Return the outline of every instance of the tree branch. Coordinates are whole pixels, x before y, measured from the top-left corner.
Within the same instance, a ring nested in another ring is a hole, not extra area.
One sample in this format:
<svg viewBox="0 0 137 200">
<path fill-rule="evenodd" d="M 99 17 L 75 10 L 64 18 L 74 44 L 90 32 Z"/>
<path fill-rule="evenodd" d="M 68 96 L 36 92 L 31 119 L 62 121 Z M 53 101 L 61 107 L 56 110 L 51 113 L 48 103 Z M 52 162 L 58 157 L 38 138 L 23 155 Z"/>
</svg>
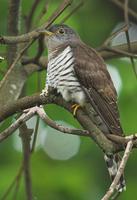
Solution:
<svg viewBox="0 0 137 200">
<path fill-rule="evenodd" d="M 10 0 L 9 3 L 8 25 L 8 35 L 15 36 L 17 36 L 19 34 L 20 30 L 20 23 L 21 7 L 21 0 Z M 19 49 L 19 45 L 15 44 L 8 47 L 8 53 L 7 51 L 8 57 L 8 64 L 11 64 L 17 55 L 17 53 Z"/>
<path fill-rule="evenodd" d="M 48 28 L 67 7 L 71 4 L 72 0 L 64 0 L 63 2 L 57 9 L 45 24 L 28 33 L 18 36 L 0 36 L 0 44 L 14 44 L 17 48 L 17 44 L 23 42 L 27 42 L 27 46 L 20 51 L 0 85 L 1 92 L 0 105 L 0 121 L 4 120 L 8 117 L 12 115 L 25 109 L 29 108 L 29 112 L 25 113 L 20 117 L 8 128 L 0 134 L 0 142 L 4 140 L 14 132 L 18 128 L 20 128 L 21 135 L 23 147 L 23 153 L 24 159 L 23 166 L 25 178 L 25 182 L 27 198 L 28 200 L 32 200 L 32 190 L 30 172 L 30 156 L 31 152 L 30 145 L 32 130 L 28 129 L 24 122 L 31 118 L 34 114 L 38 114 L 39 117 L 48 125 L 55 129 L 64 133 L 72 134 L 91 137 L 102 150 L 107 153 L 114 153 L 125 150 L 125 146 L 127 145 L 125 152 L 116 177 L 111 185 L 109 190 L 106 194 L 102 200 L 107 200 L 111 195 L 116 187 L 120 177 L 123 172 L 130 153 L 133 147 L 137 148 L 137 135 L 132 135 L 125 137 L 110 134 L 106 135 L 101 132 L 95 125 L 91 120 L 84 109 L 79 109 L 77 112 L 76 117 L 79 122 L 86 130 L 72 129 L 62 126 L 56 123 L 51 119 L 47 116 L 43 108 L 36 106 L 53 103 L 63 107 L 72 113 L 71 104 L 64 101 L 61 96 L 57 96 L 52 93 L 47 97 L 43 98 L 38 93 L 30 97 L 25 97 L 15 101 L 18 97 L 26 80 L 31 73 L 40 69 L 34 64 L 39 64 L 45 70 L 48 58 L 40 56 L 43 50 L 41 40 L 39 44 L 39 49 L 36 56 L 32 59 L 23 60 L 23 67 L 20 62 L 22 56 L 25 51 L 39 36 L 39 30 L 43 29 Z M 130 49 L 129 46 L 130 40 L 128 44 L 124 44 L 113 47 L 108 51 L 108 49 L 102 49 L 100 52 L 101 56 L 107 59 L 124 56 L 137 57 L 133 54 L 137 52 L 137 41 L 130 44 Z M 35 0 L 29 16 L 31 19 L 38 4 L 39 0 Z M 64 20 L 66 20 L 73 12 L 79 8 L 83 4 L 79 3 L 74 9 Z M 27 30 L 29 30 L 31 26 L 32 21 L 28 21 Z M 17 70 L 12 71 L 18 62 L 19 64 Z M 4 87 L 3 85 L 7 80 L 8 84 Z M 18 0 L 9 0 L 14 3 Z M 15 19 L 16 26 L 15 24 L 14 28 L 18 27 Z M 128 17 L 128 9 L 125 16 Z M 17 5 L 13 5 L 15 6 L 19 8 L 19 4 Z M 132 54 L 130 51 L 132 48 Z M 36 68 L 32 68 L 33 65 Z M 16 35 L 18 32 L 16 30 Z M 17 90 L 14 88 L 17 87 Z M 33 106 L 37 107 L 32 108 Z M 7 103 L 5 106 L 5 102 Z M 33 152 L 33 146 L 32 149 Z"/>
<path fill-rule="evenodd" d="M 0 142 L 1 142 L 11 135 L 18 128 L 25 122 L 29 120 L 30 118 L 36 114 L 38 114 L 38 115 L 46 124 L 55 129 L 61 132 L 65 133 L 78 135 L 83 136 L 90 136 L 90 135 L 89 131 L 85 130 L 75 129 L 68 128 L 63 126 L 56 123 L 51 119 L 47 116 L 43 108 L 42 107 L 38 107 L 36 106 L 34 107 L 29 109 L 27 113 L 24 113 L 13 123 L 5 130 L 2 133 L 1 131 L 0 138 Z"/>
<path fill-rule="evenodd" d="M 127 44 L 124 44 L 120 45 L 112 46 L 113 49 L 113 53 L 112 51 L 107 51 L 103 50 L 99 51 L 99 52 L 104 59 L 108 59 L 117 58 L 124 57 L 124 54 L 119 54 L 121 53 L 114 52 L 115 50 L 118 51 L 118 50 L 121 51 L 129 53 L 131 53 L 131 52 L 129 52 L 128 46 Z M 137 54 L 137 40 L 136 42 L 132 42 L 130 43 L 132 50 L 132 53 L 136 54 Z M 125 53 L 125 57 L 127 57 L 127 56 Z"/>
<path fill-rule="evenodd" d="M 20 132 L 20 136 L 22 140 L 23 152 L 23 158 L 24 162 L 23 160 L 24 165 L 23 163 L 24 174 L 25 180 L 26 194 L 27 200 L 31 200 L 33 199 L 32 192 L 32 186 L 30 172 L 30 157 L 31 153 L 30 146 L 31 136 L 33 131 L 32 129 L 28 129 L 25 123 L 19 128 Z"/>
<path fill-rule="evenodd" d="M 37 25 L 37 21 L 38 23 L 47 12 L 48 11 L 49 1 L 46 1 L 44 6 L 43 6 L 41 11 L 35 22 L 36 22 Z"/>
<path fill-rule="evenodd" d="M 21 63 L 18 63 L 16 68 L 14 66 L 20 58 L 24 52 L 31 44 L 31 42 L 21 51 L 21 52 L 16 58 L 15 62 L 12 64 L 11 68 L 7 73 L 5 76 L 5 77 L 1 83 L 0 92 L 1 93 L 0 100 L 0 107 L 2 107 L 6 102 L 7 104 L 11 101 L 16 100 L 19 96 L 25 83 L 27 79 L 29 74 L 25 71 L 26 68 L 21 66 Z M 62 4 L 59 5 L 59 6 L 51 16 L 45 24 L 40 27 L 36 30 L 32 31 L 31 33 L 25 34 L 29 41 L 33 41 L 37 37 L 32 37 L 36 34 L 39 35 L 38 30 L 44 28 L 46 28 L 51 25 L 62 12 L 71 4 L 72 0 L 64 0 Z M 24 35 L 20 36 L 15 36 L 17 37 L 11 36 L 16 40 L 18 40 L 18 37 L 24 38 Z"/>
<path fill-rule="evenodd" d="M 43 31 L 43 29 L 47 29 L 58 17 L 59 16 L 62 14 L 67 7 L 71 5 L 72 1 L 73 0 L 64 0 L 62 4 L 60 4 L 60 5 L 51 16 L 46 23 L 34 30 L 28 33 L 20 35 L 21 36 L 15 36 L 17 37 L 11 36 L 0 36 L 0 43 L 3 44 L 13 44 L 17 43 L 26 42 L 30 41 L 30 40 L 38 38 L 39 34 L 40 35 L 39 31 L 42 29 Z"/>
<path fill-rule="evenodd" d="M 70 13 L 68 15 L 63 18 L 60 22 L 60 24 L 62 24 L 68 20 L 75 12 L 76 14 L 76 11 L 84 5 L 84 1 L 82 0 L 70 11 Z"/>
<path fill-rule="evenodd" d="M 126 145 L 129 140 L 129 138 L 126 138 L 124 141 L 123 137 L 117 136 L 116 133 L 114 133 L 115 135 L 111 137 L 108 133 L 108 135 L 104 135 L 94 124 L 85 112 L 81 109 L 80 108 L 77 112 L 76 117 L 79 122 L 83 127 L 84 129 L 89 131 L 89 135 L 98 145 L 103 151 L 107 152 L 112 153 L 124 150 L 124 146 Z M 3 120 L 17 112 L 19 112 L 22 110 L 33 107 L 37 105 L 49 104 L 53 103 L 61 106 L 68 110 L 68 111 L 72 113 L 71 104 L 69 104 L 62 99 L 61 96 L 55 96 L 54 94 L 50 94 L 49 96 L 44 98 L 42 97 L 38 94 L 36 94 L 36 95 L 24 97 L 9 105 L 3 106 L 3 108 L 4 109 L 0 110 L 1 115 L 0 117 L 0 121 L 4 121 Z M 134 138 L 134 144 L 133 142 L 135 149 L 137 146 L 137 140 L 135 135 Z M 55 124 L 54 124 L 53 128 L 58 128 L 59 131 L 59 127 L 55 127 Z M 52 123 L 47 122 L 50 123 L 48 124 L 52 126 Z M 119 143 L 118 141 L 119 139 Z"/>
<path fill-rule="evenodd" d="M 124 11 L 124 3 L 120 2 L 122 1 L 116 0 L 109 0 L 117 6 Z M 135 12 L 130 8 L 128 10 L 129 15 L 132 16 L 137 22 L 137 13 Z"/>
<path fill-rule="evenodd" d="M 16 112 L 20 112 L 20 111 L 28 108 L 33 107 L 36 105 L 41 105 L 45 104 L 54 103 L 61 106 L 65 108 L 70 112 L 72 113 L 71 104 L 69 104 L 63 100 L 60 96 L 56 96 L 52 94 L 49 97 L 43 98 L 37 94 L 30 97 L 26 97 L 22 98 L 11 104 L 6 106 L 7 105 L 3 106 L 2 110 L 0 110 L 1 115 L 0 117 L 0 121 L 2 121 L 6 118 L 12 115 Z M 90 131 L 91 135 L 91 136 L 99 146 L 103 149 L 108 151 L 109 152 L 115 151 L 117 149 L 113 143 L 105 137 L 105 135 L 97 128 L 86 114 L 80 109 L 79 109 L 76 117 L 85 130 L 86 130 Z M 116 146 L 118 146 L 117 144 Z"/>
<path fill-rule="evenodd" d="M 128 8 L 129 10 L 128 5 L 129 1 L 127 0 L 125 0 L 124 11 L 124 16 L 126 25 L 129 27 L 129 23 L 128 12 Z M 128 47 L 128 51 L 132 53 L 132 49 L 130 43 L 130 38 L 128 30 L 125 31 Z M 135 59 L 131 56 L 130 55 L 130 60 L 132 65 L 133 71 L 135 75 L 135 76 L 137 80 L 137 75 L 136 66 L 134 60 Z"/>
<path fill-rule="evenodd" d="M 22 69 L 20 71 L 20 64 L 21 63 L 17 62 L 13 66 L 10 71 L 10 77 L 9 75 L 7 80 L 7 78 L 0 82 L 1 83 L 3 83 L 3 87 L 0 86 L 0 107 L 2 107 L 2 105 L 11 101 L 11 99 L 16 99 L 14 98 L 19 97 L 13 92 L 17 91 L 15 92 L 19 91 L 17 89 L 23 88 L 22 87 L 21 81 L 17 81 L 19 80 L 23 80 L 24 72 Z M 15 37 L 19 34 L 20 28 L 20 24 L 21 6 L 21 0 L 10 0 L 9 3 L 9 7 L 8 26 L 8 34 L 12 35 L 16 35 L 13 37 Z M 8 57 L 8 63 L 11 64 L 14 60 L 17 55 L 20 48 L 20 44 L 15 44 L 13 45 L 8 47 L 8 53 L 7 51 Z M 7 72 L 4 77 L 6 76 Z"/>
<path fill-rule="evenodd" d="M 34 1 L 32 5 L 31 9 L 28 15 L 29 16 L 25 16 L 26 28 L 26 32 L 30 31 L 30 30 L 32 26 L 33 17 L 35 13 L 37 7 L 40 2 L 40 0 L 34 0 Z"/>
<path fill-rule="evenodd" d="M 2 105 L 11 101 L 11 99 L 14 99 L 18 97 L 16 93 L 13 92 L 17 91 L 15 92 L 19 91 L 16 89 L 20 88 L 18 89 L 22 88 L 21 79 L 23 83 L 24 72 L 23 69 L 20 69 L 20 63 L 18 62 L 16 62 L 14 66 L 10 69 L 10 76 L 2 81 L 0 83 L 0 107 L 4 106 Z M 9 3 L 9 12 L 8 30 L 9 34 L 13 35 L 18 35 L 19 33 L 20 28 L 19 24 L 20 18 L 21 12 L 20 14 L 21 0 L 10 0 Z M 12 63 L 16 56 L 17 56 L 17 52 L 18 52 L 20 48 L 20 44 L 14 44 L 8 48 L 8 63 Z M 1 88 L 1 84 L 3 84 L 2 86 Z M 4 77 L 6 76 L 7 72 Z M 13 36 L 15 37 L 17 36 Z M 9 73 L 8 74 L 9 76 Z"/>
<path fill-rule="evenodd" d="M 41 107 L 37 107 L 36 112 L 39 116 L 46 124 L 55 129 L 61 132 L 65 133 L 78 135 L 83 136 L 90 136 L 90 135 L 89 131 L 85 130 L 75 129 L 68 128 L 63 126 L 59 124 L 58 124 L 48 117 L 43 108 Z"/>
<path fill-rule="evenodd" d="M 32 109 L 27 113 L 22 114 L 22 115 L 13 123 L 5 130 L 2 132 L 1 131 L 0 138 L 0 142 L 1 142 L 11 135 L 13 132 L 14 134 L 14 131 L 18 129 L 21 125 L 32 117 L 35 113 L 35 111 L 34 113 Z"/>
<path fill-rule="evenodd" d="M 107 60 L 108 59 L 124 57 L 129 57 L 131 56 L 135 58 L 137 57 L 137 41 L 135 42 L 131 42 L 132 54 L 128 49 L 128 45 L 126 44 L 119 45 L 112 47 L 107 47 L 103 46 L 103 48 L 101 47 L 102 48 L 97 48 L 97 49 L 99 53 L 103 58 Z M 40 66 L 39 70 L 42 69 L 46 69 L 47 63 L 47 57 L 43 56 L 41 56 L 38 60 L 37 58 L 37 63 L 35 59 L 35 58 L 30 59 L 32 58 L 25 57 L 23 58 L 22 63 L 23 65 L 27 65 L 26 69 L 28 69 L 29 63 L 31 67 L 31 65 L 35 65 L 36 64 Z M 38 70 L 38 68 L 35 69 Z M 30 67 L 29 69 L 31 69 Z M 33 70 L 33 67 L 32 68 Z"/>
</svg>

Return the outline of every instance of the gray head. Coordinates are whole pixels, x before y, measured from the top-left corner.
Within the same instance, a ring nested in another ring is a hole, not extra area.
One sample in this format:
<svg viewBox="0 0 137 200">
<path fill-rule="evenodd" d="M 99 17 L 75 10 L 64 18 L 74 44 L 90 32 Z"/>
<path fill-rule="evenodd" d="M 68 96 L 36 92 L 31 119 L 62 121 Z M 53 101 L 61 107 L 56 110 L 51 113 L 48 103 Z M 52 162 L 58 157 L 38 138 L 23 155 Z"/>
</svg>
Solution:
<svg viewBox="0 0 137 200">
<path fill-rule="evenodd" d="M 59 46 L 66 43 L 78 41 L 80 38 L 78 34 L 71 28 L 68 26 L 63 24 L 61 25 L 55 24 L 57 25 L 52 25 L 48 30 L 47 32 L 47 30 L 43 31 L 43 32 L 45 36 L 44 41 L 45 39 L 45 43 L 50 51 L 54 50 L 55 49 Z"/>
</svg>

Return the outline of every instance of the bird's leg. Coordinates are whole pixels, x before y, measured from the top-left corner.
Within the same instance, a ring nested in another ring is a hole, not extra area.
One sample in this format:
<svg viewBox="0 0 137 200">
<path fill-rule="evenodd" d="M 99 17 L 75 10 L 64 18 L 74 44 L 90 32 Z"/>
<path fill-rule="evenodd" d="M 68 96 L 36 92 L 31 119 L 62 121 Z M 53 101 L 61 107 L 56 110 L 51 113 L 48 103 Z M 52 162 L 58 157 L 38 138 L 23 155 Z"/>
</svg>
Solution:
<svg viewBox="0 0 137 200">
<path fill-rule="evenodd" d="M 82 107 L 78 104 L 74 104 L 70 107 L 73 109 L 73 115 L 76 116 L 76 113 L 78 109 L 78 108 Z"/>
</svg>

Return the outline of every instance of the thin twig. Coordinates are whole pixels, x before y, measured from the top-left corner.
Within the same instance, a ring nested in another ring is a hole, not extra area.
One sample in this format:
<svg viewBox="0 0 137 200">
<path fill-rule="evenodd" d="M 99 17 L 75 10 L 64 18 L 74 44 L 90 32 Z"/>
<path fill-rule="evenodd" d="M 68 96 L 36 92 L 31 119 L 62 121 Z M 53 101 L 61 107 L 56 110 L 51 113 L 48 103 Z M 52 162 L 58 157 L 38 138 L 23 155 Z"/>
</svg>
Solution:
<svg viewBox="0 0 137 200">
<path fill-rule="evenodd" d="M 31 150 L 31 153 L 33 153 L 35 149 L 36 142 L 37 138 L 39 125 L 40 118 L 38 115 L 37 118 L 34 132 L 33 136 L 34 134 L 33 138 Z"/>
<path fill-rule="evenodd" d="M 31 153 L 33 153 L 35 148 L 37 138 L 39 125 L 40 119 L 40 118 L 41 117 L 37 116 L 36 124 L 35 125 L 34 133 L 33 136 L 34 134 L 33 138 L 31 150 Z M 38 73 L 37 78 L 37 91 L 40 92 L 41 90 L 41 75 L 42 74 Z"/>
<path fill-rule="evenodd" d="M 96 49 L 105 60 L 108 59 L 114 58 L 127 57 L 131 57 L 129 56 L 136 58 L 137 54 L 137 41 L 134 42 L 131 42 L 132 52 L 133 53 L 129 52 L 128 51 L 128 45 L 126 44 L 122 44 L 111 47 L 107 46 L 108 47 L 103 46 L 100 47 Z M 28 65 L 29 64 L 30 64 L 30 70 L 31 69 L 35 68 L 33 67 L 31 67 L 32 66 L 36 64 L 40 67 L 38 67 L 35 69 L 40 70 L 45 70 L 47 65 L 47 57 L 45 56 L 41 56 L 36 62 L 35 58 L 31 58 L 25 57 L 23 58 L 22 63 L 24 66 L 25 64 L 27 69 L 29 68 Z M 108 51 L 107 49 L 108 48 Z"/>
<path fill-rule="evenodd" d="M 89 131 L 85 130 L 77 129 L 73 129 L 66 127 L 63 126 L 58 124 L 48 117 L 45 112 L 43 108 L 41 107 L 37 107 L 37 111 L 36 111 L 39 116 L 46 124 L 55 129 L 61 132 L 71 134 L 79 135 L 88 136 L 90 135 Z"/>
<path fill-rule="evenodd" d="M 117 185 L 119 181 L 121 176 L 123 173 L 126 166 L 126 164 L 128 160 L 130 154 L 132 150 L 133 145 L 133 141 L 132 140 L 128 142 L 126 149 L 124 153 L 124 155 L 122 159 L 116 175 L 112 183 L 109 188 L 109 189 L 105 195 L 101 200 L 109 200 L 113 193 L 116 188 Z"/>
<path fill-rule="evenodd" d="M 125 3 L 124 8 L 125 6 L 124 12 L 124 16 L 126 25 L 129 27 L 129 23 L 128 12 L 128 2 L 130 1 L 126 0 L 125 1 Z M 133 57 L 130 56 L 130 60 L 132 65 L 133 71 L 135 75 L 135 76 L 137 80 L 137 72 L 136 65 L 134 61 Z M 130 42 L 130 38 L 128 30 L 125 31 L 127 41 L 128 47 L 129 52 L 132 52 L 132 50 Z"/>
<path fill-rule="evenodd" d="M 16 176 L 14 178 L 12 182 L 5 192 L 0 199 L 2 200 L 6 200 L 11 191 L 15 185 L 16 183 L 17 185 L 19 181 L 20 181 L 23 170 L 23 165 L 22 163 L 18 171 Z"/>
<path fill-rule="evenodd" d="M 105 48 L 103 47 L 106 47 L 110 45 L 112 40 L 112 39 L 122 32 L 123 32 L 128 29 L 127 25 L 125 25 L 119 29 L 111 34 L 103 43 L 101 46 L 102 47 L 97 48 L 98 52 L 99 51 L 103 49 Z"/>
<path fill-rule="evenodd" d="M 38 48 L 36 56 L 34 58 L 34 63 L 38 64 L 39 60 L 39 59 L 41 56 L 43 52 L 45 47 L 44 48 L 43 37 L 39 37 L 38 42 Z"/>
<path fill-rule="evenodd" d="M 61 4 L 60 5 L 52 15 L 46 23 L 42 26 L 39 28 L 46 28 L 51 25 L 56 18 L 70 5 L 72 1 L 70 0 L 63 0 L 65 1 Z M 16 58 L 15 60 L 6 74 L 0 83 L 0 87 L 1 89 L 3 85 L 12 71 L 12 70 L 17 62 L 18 62 L 23 54 L 34 41 L 37 38 L 35 37 L 34 37 L 28 33 L 29 37 L 32 39 L 30 43 L 29 41 L 29 45 L 28 43 L 27 45 Z M 37 32 L 38 35 L 37 36 L 40 34 Z M 35 30 L 33 33 L 36 32 Z"/>
<path fill-rule="evenodd" d="M 3 106 L 3 107 L 0 111 L 1 115 L 0 116 L 0 121 L 2 121 L 13 114 L 25 109 L 30 108 L 37 105 L 37 106 L 45 104 L 49 104 L 53 103 L 59 105 L 60 105 L 66 109 L 70 112 L 72 112 L 71 105 L 72 104 L 67 103 L 59 96 L 53 95 L 55 94 L 51 94 L 47 97 L 43 98 L 38 94 L 36 94 L 32 96 L 28 96 L 20 99 L 15 102 L 13 102 L 10 104 Z M 80 109 L 79 109 L 76 117 L 79 122 L 83 127 L 85 129 L 89 131 L 90 132 L 89 136 L 93 138 L 98 145 L 105 151 L 116 153 L 115 152 L 123 151 L 125 142 L 121 142 L 120 137 L 119 139 L 120 141 L 117 146 L 117 141 L 115 144 L 114 141 L 108 138 L 98 129 L 84 112 Z M 137 140 L 135 137 L 134 144 L 134 148 L 137 148 Z M 85 132 L 84 135 L 86 136 Z M 118 133 L 113 133 L 116 134 Z"/>
<path fill-rule="evenodd" d="M 2 132 L 1 131 L 0 138 L 0 142 L 1 142 L 7 138 L 8 137 L 10 136 L 14 133 L 15 129 L 16 131 L 18 127 L 19 128 L 22 124 L 28 120 L 33 116 L 34 116 L 35 112 L 32 108 L 28 113 L 24 113 L 13 123 L 5 130 Z"/>
<path fill-rule="evenodd" d="M 48 59 L 44 59 L 44 63 L 43 64 L 43 59 L 41 58 L 43 58 L 42 54 L 45 48 L 43 42 L 43 38 L 41 35 L 38 40 L 38 47 L 36 55 L 32 58 L 24 57 L 21 62 L 23 66 L 24 65 L 31 64 L 35 64 L 39 66 L 39 70 L 43 68 L 43 66 L 45 70 L 46 68 L 47 62 L 46 60 Z"/>
<path fill-rule="evenodd" d="M 44 28 L 44 29 L 49 27 L 58 17 L 59 16 L 63 13 L 66 8 L 71 5 L 73 0 L 64 0 L 62 4 L 57 8 L 53 14 L 48 20 L 46 24 L 41 26 L 39 29 L 40 30 Z"/>
<path fill-rule="evenodd" d="M 21 12 L 21 0 L 9 0 L 8 18 L 8 27 L 6 28 L 8 28 L 7 32 L 8 30 L 8 35 L 11 35 L 16 37 L 16 36 L 20 34 L 21 22 L 20 24 Z M 7 60 L 9 65 L 11 65 L 11 64 L 14 60 L 15 59 L 20 48 L 20 45 L 18 44 L 14 44 L 16 45 L 8 46 L 7 49 Z"/>
<path fill-rule="evenodd" d="M 124 11 L 124 5 L 121 1 L 117 0 L 109 0 L 116 5 Z M 137 22 L 137 13 L 130 8 L 129 7 L 128 12 Z"/>
<path fill-rule="evenodd" d="M 17 194 L 18 196 L 19 188 L 21 183 L 22 173 L 23 175 L 23 170 L 22 168 L 22 172 L 20 176 L 21 177 L 18 177 L 16 182 L 15 189 L 13 195 L 12 200 L 16 200 L 17 198 Z"/>
<path fill-rule="evenodd" d="M 25 17 L 26 27 L 26 32 L 30 31 L 30 30 L 32 26 L 33 17 L 35 13 L 37 7 L 40 2 L 40 0 L 34 0 L 33 5 L 32 3 L 31 9 L 28 16 Z"/>
<path fill-rule="evenodd" d="M 17 43 L 26 42 L 30 41 L 30 40 L 38 38 L 40 34 L 39 31 L 47 28 L 62 14 L 67 7 L 71 5 L 72 1 L 73 0 L 64 0 L 54 12 L 51 16 L 46 23 L 32 31 L 28 33 L 20 35 L 21 36 L 15 36 L 17 37 L 11 36 L 0 36 L 0 43 L 3 44 L 13 44 Z"/>
<path fill-rule="evenodd" d="M 39 22 L 46 13 L 48 9 L 49 3 L 49 1 L 47 1 L 43 7 L 39 15 L 36 20 L 36 24 Z"/>
<path fill-rule="evenodd" d="M 23 157 L 24 173 L 25 182 L 26 196 L 26 200 L 31 200 L 33 199 L 32 190 L 32 185 L 30 171 L 30 153 L 31 155 L 30 146 L 31 136 L 33 131 L 31 130 L 33 129 L 28 129 L 26 124 L 25 123 L 19 128 L 20 132 L 20 136 L 22 140 L 23 152 Z"/>
<path fill-rule="evenodd" d="M 35 40 L 32 40 L 26 45 L 25 46 L 18 55 L 14 61 L 11 65 L 9 69 L 4 77 L 0 83 L 0 88 L 1 88 L 7 78 L 10 74 L 14 67 L 21 58 L 26 50 L 30 47 Z"/>
<path fill-rule="evenodd" d="M 133 134 L 123 137 L 116 134 L 107 134 L 107 138 L 116 143 L 119 144 L 127 145 L 128 141 L 129 142 L 132 138 L 133 140 L 134 145 L 137 145 L 136 141 L 137 139 L 137 133 Z"/>
<path fill-rule="evenodd" d="M 108 51 L 101 49 L 101 51 L 99 52 L 104 59 L 118 58 L 121 57 L 127 57 L 127 55 L 125 54 L 126 55 L 122 54 L 119 54 L 113 51 L 112 53 L 112 51 Z M 131 52 L 129 52 L 128 47 L 128 45 L 126 44 L 121 44 L 119 45 L 113 46 L 113 50 L 115 49 L 117 52 L 117 49 L 121 51 L 127 52 L 127 53 L 131 53 Z M 135 54 L 136 56 L 137 52 L 137 41 L 129 43 L 131 44 L 132 49 L 132 54 Z"/>
<path fill-rule="evenodd" d="M 103 50 L 116 53 L 119 55 L 122 55 L 124 57 L 131 57 L 129 58 L 133 57 L 131 58 L 137 58 L 137 55 L 136 55 L 132 53 L 121 50 L 117 48 L 106 46 L 102 46 L 101 52 Z"/>
<path fill-rule="evenodd" d="M 79 5 L 77 5 L 72 9 L 68 15 L 63 18 L 60 22 L 60 24 L 62 24 L 68 20 L 75 12 L 76 14 L 76 11 L 84 5 L 84 1 L 82 0 L 77 4 Z"/>
</svg>

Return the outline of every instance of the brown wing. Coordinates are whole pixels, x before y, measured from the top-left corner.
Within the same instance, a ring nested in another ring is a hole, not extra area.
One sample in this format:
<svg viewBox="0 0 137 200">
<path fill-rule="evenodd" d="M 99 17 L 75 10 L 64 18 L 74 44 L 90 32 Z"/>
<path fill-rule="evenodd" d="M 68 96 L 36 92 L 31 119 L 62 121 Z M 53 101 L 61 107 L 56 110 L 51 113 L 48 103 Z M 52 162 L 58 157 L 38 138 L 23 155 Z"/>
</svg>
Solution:
<svg viewBox="0 0 137 200">
<path fill-rule="evenodd" d="M 117 94 L 113 84 L 110 76 L 106 68 L 106 66 L 103 60 L 95 50 L 89 47 L 82 43 L 80 44 L 75 46 L 72 43 L 76 60 L 75 67 L 75 72 L 78 79 L 83 87 L 83 89 L 88 97 L 91 103 L 94 108 L 98 113 L 104 122 L 107 126 L 111 133 L 121 135 L 123 132 L 120 123 L 119 118 L 119 114 L 117 104 Z"/>
</svg>

